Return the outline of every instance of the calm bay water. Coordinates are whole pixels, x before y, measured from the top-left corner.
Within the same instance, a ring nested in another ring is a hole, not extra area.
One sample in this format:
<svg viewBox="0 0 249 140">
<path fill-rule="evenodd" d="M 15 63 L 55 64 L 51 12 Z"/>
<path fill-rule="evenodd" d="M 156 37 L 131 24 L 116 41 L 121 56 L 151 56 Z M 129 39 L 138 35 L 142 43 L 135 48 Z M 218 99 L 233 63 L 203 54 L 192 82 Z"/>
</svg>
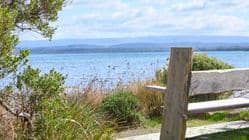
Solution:
<svg viewBox="0 0 249 140">
<path fill-rule="evenodd" d="M 154 77 L 156 70 L 166 65 L 169 52 L 142 52 L 130 53 L 124 52 L 126 53 L 93 53 L 71 54 L 35 54 L 30 56 L 30 62 L 32 66 L 41 69 L 42 72 L 47 72 L 51 69 L 55 68 L 54 69 L 66 75 L 67 75 L 66 84 L 68 86 L 86 85 L 89 81 L 94 80 L 106 86 L 111 86 L 115 85 L 119 82 L 127 83 L 136 80 L 150 79 Z M 238 68 L 249 67 L 249 52 L 243 51 L 219 51 L 215 52 L 205 52 L 210 56 L 214 56 L 220 59 L 233 65 Z M 0 82 L 0 88 L 6 81 L 8 80 Z"/>
</svg>

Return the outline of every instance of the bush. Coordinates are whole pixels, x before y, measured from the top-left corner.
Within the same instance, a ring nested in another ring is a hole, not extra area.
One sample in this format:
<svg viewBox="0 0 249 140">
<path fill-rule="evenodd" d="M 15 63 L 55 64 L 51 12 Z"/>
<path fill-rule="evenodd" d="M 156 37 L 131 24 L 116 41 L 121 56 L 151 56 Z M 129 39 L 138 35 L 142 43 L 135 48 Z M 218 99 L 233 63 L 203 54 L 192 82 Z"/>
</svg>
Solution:
<svg viewBox="0 0 249 140">
<path fill-rule="evenodd" d="M 205 54 L 195 54 L 193 58 L 193 62 L 192 69 L 194 71 L 208 70 L 221 69 L 229 69 L 234 68 L 233 66 L 215 58 L 216 57 L 210 57 Z M 205 95 L 197 95 L 190 98 L 190 102 L 195 102 L 199 101 L 212 100 L 218 99 L 221 97 L 225 97 L 231 93 L 229 93 L 224 96 L 224 94 Z M 167 83 L 167 76 L 168 70 L 167 68 L 163 68 L 157 71 L 156 72 L 156 81 L 162 84 L 162 85 L 166 85 Z"/>
<path fill-rule="evenodd" d="M 139 123 L 140 121 L 140 114 L 137 112 L 138 100 L 133 94 L 132 92 L 122 91 L 120 91 L 112 95 L 107 96 L 103 99 L 102 104 L 102 108 L 105 113 L 113 119 L 114 119 L 118 122 L 123 122 L 127 124 L 135 123 Z"/>
<path fill-rule="evenodd" d="M 192 69 L 194 71 L 211 70 L 220 69 L 229 69 L 234 68 L 233 66 L 218 59 L 214 57 L 210 57 L 206 54 L 195 54 L 193 58 L 193 62 Z M 162 84 L 166 85 L 167 83 L 167 76 L 168 70 L 167 68 L 163 68 L 156 71 L 156 81 L 157 81 Z"/>
<path fill-rule="evenodd" d="M 22 119 L 19 120 L 19 124 L 18 139 L 60 139 L 111 139 L 111 132 L 102 119 L 101 115 L 95 109 L 90 106 L 86 104 L 80 104 L 76 101 L 70 103 L 64 95 L 64 90 L 63 86 L 64 82 L 64 77 L 59 73 L 53 70 L 46 74 L 41 74 L 39 70 L 28 67 L 24 72 L 19 75 L 17 85 L 18 89 L 22 92 L 21 96 L 25 96 L 23 102 L 26 104 L 22 104 L 22 110 L 31 115 L 31 119 L 30 117 L 28 121 L 32 124 L 26 125 L 27 121 L 23 121 Z"/>
<path fill-rule="evenodd" d="M 162 108 L 164 100 L 164 94 L 160 93 L 162 92 L 157 92 L 149 90 L 144 88 L 144 85 L 149 85 L 156 84 L 152 81 L 147 81 L 145 82 L 141 82 L 133 83 L 131 87 L 130 88 L 135 96 L 139 99 L 139 109 L 142 110 L 143 114 L 147 117 L 153 118 L 154 117 L 158 117 L 162 115 L 163 108 L 162 110 Z"/>
<path fill-rule="evenodd" d="M 233 66 L 222 61 L 217 59 L 214 57 L 210 57 L 205 54 L 195 54 L 193 59 L 193 63 L 192 70 L 195 71 L 207 70 L 222 69 L 229 69 L 233 68 Z"/>
<path fill-rule="evenodd" d="M 87 104 L 75 102 L 62 102 L 46 100 L 48 101 L 44 103 L 47 107 L 42 113 L 44 114 L 38 118 L 36 122 L 37 125 L 36 132 L 37 133 L 36 138 L 41 139 L 70 139 L 86 139 L 88 140 L 111 139 L 112 135 L 112 129 L 109 128 L 106 121 L 102 119 L 105 117 L 95 109 Z"/>
<path fill-rule="evenodd" d="M 217 112 L 209 113 L 193 114 L 190 114 L 188 117 L 194 120 L 196 119 L 199 120 L 207 120 L 212 122 L 216 122 L 223 121 L 221 122 L 228 121 L 234 121 L 241 120 L 239 114 L 237 113 L 230 113 L 226 111 L 221 111 Z"/>
<path fill-rule="evenodd" d="M 156 81 L 159 83 L 163 85 L 167 85 L 167 80 L 168 76 L 167 78 L 168 69 L 167 68 L 163 68 L 156 71 Z"/>
<path fill-rule="evenodd" d="M 244 120 L 247 120 L 248 122 L 249 118 L 249 110 L 243 110 L 245 111 L 241 111 L 240 114 L 240 118 Z"/>
</svg>

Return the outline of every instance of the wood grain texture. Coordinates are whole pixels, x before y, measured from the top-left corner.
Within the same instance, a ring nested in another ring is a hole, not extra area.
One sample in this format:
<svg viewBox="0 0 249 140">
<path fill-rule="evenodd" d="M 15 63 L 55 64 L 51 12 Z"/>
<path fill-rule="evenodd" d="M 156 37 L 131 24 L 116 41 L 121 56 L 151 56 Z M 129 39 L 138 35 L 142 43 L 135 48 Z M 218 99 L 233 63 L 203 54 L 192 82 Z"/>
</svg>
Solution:
<svg viewBox="0 0 249 140">
<path fill-rule="evenodd" d="M 200 113 L 211 112 L 224 110 L 229 109 L 233 109 L 249 107 L 249 99 L 247 98 L 241 97 L 239 98 L 225 99 L 223 100 L 209 101 L 193 103 L 188 104 L 188 113 L 191 114 L 196 113 Z"/>
<path fill-rule="evenodd" d="M 219 93 L 227 91 L 233 91 L 248 90 L 249 88 L 249 68 L 244 68 L 246 69 L 238 69 L 220 70 L 200 71 L 192 71 L 191 84 L 189 95 L 190 96 L 201 94 L 212 94 Z M 147 88 L 147 89 L 164 92 L 165 94 L 166 87 L 164 87 L 151 85 L 145 88 Z"/>
<path fill-rule="evenodd" d="M 219 93 L 227 91 L 244 90 L 249 89 L 249 70 L 248 68 L 246 69 L 237 69 L 221 70 L 201 71 L 193 71 L 192 74 L 191 85 L 190 92 L 190 96 L 200 94 Z"/>
<path fill-rule="evenodd" d="M 191 114 L 196 113 L 200 113 L 211 112 L 224 110 L 229 109 L 233 109 L 249 107 L 249 96 L 242 96 L 244 97 L 234 98 L 227 99 L 221 100 L 209 101 L 193 103 L 189 103 L 188 106 L 188 113 Z M 164 93 L 165 93 L 166 87 L 154 86 L 146 86 L 147 89 L 157 91 Z"/>
<path fill-rule="evenodd" d="M 156 91 L 164 93 L 166 93 L 166 89 L 167 91 L 166 87 L 159 86 L 151 85 L 146 85 L 145 88 L 149 90 Z"/>
<path fill-rule="evenodd" d="M 167 93 L 165 97 L 164 106 L 164 113 L 161 131 L 160 138 L 160 140 L 182 140 L 185 138 L 186 124 L 187 115 L 188 101 L 188 97 L 190 85 L 191 76 L 192 60 L 192 48 L 172 48 L 171 53 L 168 74 L 168 82 Z"/>
</svg>

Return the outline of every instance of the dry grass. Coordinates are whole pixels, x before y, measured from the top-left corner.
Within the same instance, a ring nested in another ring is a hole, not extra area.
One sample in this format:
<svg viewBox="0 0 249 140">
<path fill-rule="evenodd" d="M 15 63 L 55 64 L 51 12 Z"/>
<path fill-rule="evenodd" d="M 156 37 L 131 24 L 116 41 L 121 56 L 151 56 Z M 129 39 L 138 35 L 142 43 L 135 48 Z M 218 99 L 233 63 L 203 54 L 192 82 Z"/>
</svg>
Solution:
<svg viewBox="0 0 249 140">
<path fill-rule="evenodd" d="M 96 83 L 95 85 L 93 82 L 89 82 L 93 84 L 89 84 L 86 87 L 82 88 L 76 87 L 72 88 L 72 89 L 69 94 L 71 99 L 75 99 L 79 100 L 83 102 L 86 102 L 96 107 L 98 107 L 101 105 L 103 98 L 107 95 L 115 93 L 119 91 L 123 91 L 123 90 L 127 91 L 131 91 L 139 100 L 139 110 L 141 110 L 144 115 L 150 117 L 154 117 L 161 116 L 162 114 L 162 107 L 164 99 L 164 95 L 160 92 L 153 91 L 146 89 L 145 90 L 145 85 L 156 85 L 160 84 L 153 80 L 148 80 L 144 81 L 135 81 L 131 83 L 128 85 L 124 85 L 122 84 L 118 85 L 113 89 L 108 91 L 104 89 L 98 88 L 96 88 Z"/>
<path fill-rule="evenodd" d="M 163 94 L 159 92 L 151 91 L 144 88 L 145 85 L 157 84 L 159 84 L 154 81 L 150 80 L 146 81 L 135 81 L 132 83 L 128 85 L 124 85 L 120 84 L 115 87 L 114 89 L 110 90 L 106 90 L 98 86 L 93 82 L 89 82 L 88 86 L 82 87 L 79 86 L 77 87 L 66 88 L 66 94 L 69 100 L 69 101 L 76 102 L 83 105 L 83 104 L 87 104 L 95 108 L 99 108 L 101 106 L 103 98 L 108 94 L 116 93 L 118 91 L 123 90 L 127 90 L 132 92 L 139 100 L 139 110 L 146 116 L 150 117 L 161 116 L 162 110 L 161 105 L 162 107 L 163 101 Z M 16 126 L 16 118 L 10 115 L 6 115 L 7 112 L 0 108 L 0 139 L 16 139 L 16 132 L 19 132 L 14 128 L 18 126 Z"/>
<path fill-rule="evenodd" d="M 105 90 L 102 90 L 93 86 L 96 86 L 92 84 L 88 84 L 87 86 L 83 88 L 77 87 L 70 88 L 70 89 L 66 91 L 67 96 L 69 100 L 73 101 L 77 101 L 86 103 L 91 105 L 95 107 L 99 107 L 101 104 L 104 97 L 107 93 Z"/>
<path fill-rule="evenodd" d="M 102 94 L 98 92 L 92 92 L 88 93 L 81 92 L 68 96 L 69 101 L 76 101 L 88 104 L 94 107 L 98 108 L 100 106 L 105 95 L 106 94 Z"/>
<path fill-rule="evenodd" d="M 12 140 L 16 139 L 15 127 L 16 119 L 16 118 L 7 112 L 4 108 L 0 106 L 0 139 Z"/>
<path fill-rule="evenodd" d="M 147 89 L 146 90 L 144 86 L 147 85 L 157 84 L 156 82 L 151 80 L 152 81 L 136 82 L 132 84 L 128 87 L 134 94 L 136 96 L 137 96 L 140 102 L 139 103 L 140 110 L 147 116 L 152 117 L 161 116 L 162 112 L 162 108 L 161 107 L 163 104 L 164 96 L 163 94 L 159 92 L 153 91 Z"/>
</svg>

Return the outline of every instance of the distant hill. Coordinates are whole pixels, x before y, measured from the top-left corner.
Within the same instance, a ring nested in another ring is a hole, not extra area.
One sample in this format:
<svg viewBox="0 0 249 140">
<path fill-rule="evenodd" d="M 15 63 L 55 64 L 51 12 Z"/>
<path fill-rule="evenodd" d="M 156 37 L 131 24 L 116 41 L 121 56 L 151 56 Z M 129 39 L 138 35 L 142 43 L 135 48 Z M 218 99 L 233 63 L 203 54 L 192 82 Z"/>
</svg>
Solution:
<svg viewBox="0 0 249 140">
<path fill-rule="evenodd" d="M 172 47 L 192 47 L 196 49 L 194 50 L 201 51 L 225 51 L 223 50 L 230 51 L 240 50 L 243 51 L 249 51 L 249 37 L 239 37 L 233 36 L 235 37 L 215 36 L 165 36 L 161 37 L 149 37 L 127 38 L 117 38 L 95 39 L 70 39 L 47 41 L 43 40 L 39 41 L 23 41 L 17 46 L 17 50 L 25 48 L 31 49 L 32 53 L 78 53 L 101 52 L 137 52 L 158 51 L 168 51 Z"/>
</svg>

